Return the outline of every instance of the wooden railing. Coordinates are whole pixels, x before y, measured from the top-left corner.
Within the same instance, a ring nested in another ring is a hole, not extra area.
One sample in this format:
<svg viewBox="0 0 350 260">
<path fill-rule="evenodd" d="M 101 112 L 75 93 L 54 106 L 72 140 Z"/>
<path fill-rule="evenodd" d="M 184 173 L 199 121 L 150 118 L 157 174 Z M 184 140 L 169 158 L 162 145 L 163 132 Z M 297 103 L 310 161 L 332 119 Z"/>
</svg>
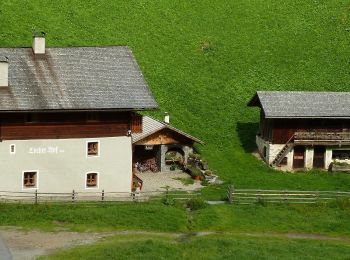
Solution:
<svg viewBox="0 0 350 260">
<path fill-rule="evenodd" d="M 268 204 L 273 203 L 304 204 L 325 203 L 341 199 L 346 199 L 350 200 L 350 192 L 334 191 L 311 191 L 289 190 L 269 190 L 247 189 L 234 189 L 231 186 L 228 191 L 228 202 L 235 204 L 252 204 L 266 203 Z"/>
<path fill-rule="evenodd" d="M 61 193 L 57 192 L 47 193 L 49 192 L 28 191 L 20 191 L 16 192 L 12 191 L 0 191 L 0 202 L 12 202 L 35 203 L 33 204 L 52 202 L 61 202 L 72 203 L 81 202 L 85 203 L 108 202 L 128 202 L 137 201 L 139 202 L 163 198 L 164 196 L 173 200 L 187 200 L 202 195 L 198 192 L 188 192 L 165 189 L 164 187 L 164 191 L 160 190 L 143 192 L 106 192 L 103 190 L 99 192 L 76 192 L 76 191 Z"/>
<path fill-rule="evenodd" d="M 295 132 L 294 139 L 297 140 L 305 140 L 324 141 L 343 141 L 345 140 L 350 141 L 350 132 L 322 132 L 314 131 L 312 132 Z"/>
</svg>

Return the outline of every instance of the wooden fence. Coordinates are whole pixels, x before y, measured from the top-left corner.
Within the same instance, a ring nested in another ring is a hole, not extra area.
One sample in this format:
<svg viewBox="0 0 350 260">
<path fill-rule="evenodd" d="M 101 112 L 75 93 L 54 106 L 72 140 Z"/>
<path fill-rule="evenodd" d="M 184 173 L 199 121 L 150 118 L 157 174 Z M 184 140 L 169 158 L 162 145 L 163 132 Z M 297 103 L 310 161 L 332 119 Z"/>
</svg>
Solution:
<svg viewBox="0 0 350 260">
<path fill-rule="evenodd" d="M 73 191 L 69 193 L 48 193 L 40 192 L 36 191 L 21 191 L 17 192 L 9 191 L 0 191 L 0 202 L 13 202 L 34 203 L 36 204 L 46 202 L 66 202 L 70 203 L 81 202 L 112 202 L 147 201 L 151 199 L 159 199 L 165 196 L 174 200 L 187 200 L 200 195 L 200 193 L 196 192 L 190 192 L 192 193 L 165 190 L 165 191 L 134 192 L 106 192 L 103 190 L 100 192 L 79 192 Z"/>
<path fill-rule="evenodd" d="M 268 203 L 277 203 L 300 204 L 304 204 L 325 203 L 335 201 L 341 199 L 350 199 L 350 192 L 336 191 L 311 191 L 289 190 L 269 190 L 247 189 L 235 189 L 231 185 L 228 190 L 228 199 L 229 203 L 236 204 L 245 204 Z"/>
</svg>

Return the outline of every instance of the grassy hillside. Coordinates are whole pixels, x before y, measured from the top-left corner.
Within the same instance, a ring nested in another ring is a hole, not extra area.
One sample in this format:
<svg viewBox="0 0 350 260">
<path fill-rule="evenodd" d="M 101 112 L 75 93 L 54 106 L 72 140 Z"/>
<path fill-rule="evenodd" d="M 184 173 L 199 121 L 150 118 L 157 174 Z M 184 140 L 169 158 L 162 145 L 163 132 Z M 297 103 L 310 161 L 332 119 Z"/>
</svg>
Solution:
<svg viewBox="0 0 350 260">
<path fill-rule="evenodd" d="M 297 1 L 293 0 L 279 1 L 242 0 L 158 1 L 92 1 L 74 0 L 47 1 L 29 0 L 25 1 L 1 0 L 0 5 L 0 45 L 4 47 L 15 46 L 31 46 L 31 29 L 46 30 L 48 46 L 127 45 L 131 47 L 154 94 L 162 111 L 170 112 L 172 123 L 206 142 L 206 146 L 199 148 L 211 165 L 225 179 L 240 187 L 322 189 L 347 189 L 350 184 L 350 177 L 342 174 L 336 175 L 315 172 L 292 174 L 278 173 L 270 169 L 251 155 L 258 118 L 258 109 L 247 108 L 246 103 L 256 90 L 321 90 L 350 91 L 350 51 L 349 47 L 350 21 L 350 1 L 333 0 Z"/>
</svg>

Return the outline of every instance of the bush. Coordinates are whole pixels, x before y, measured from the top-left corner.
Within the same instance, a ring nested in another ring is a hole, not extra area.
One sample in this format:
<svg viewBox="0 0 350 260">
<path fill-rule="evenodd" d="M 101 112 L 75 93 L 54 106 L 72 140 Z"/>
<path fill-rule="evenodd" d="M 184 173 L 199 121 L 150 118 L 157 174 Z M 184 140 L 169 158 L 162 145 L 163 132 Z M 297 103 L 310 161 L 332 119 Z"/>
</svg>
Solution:
<svg viewBox="0 0 350 260">
<path fill-rule="evenodd" d="M 209 184 L 209 183 L 204 177 L 201 182 L 201 185 L 204 186 L 208 186 Z"/>
<path fill-rule="evenodd" d="M 188 165 L 187 170 L 188 168 L 189 173 L 193 178 L 197 176 L 201 176 L 202 174 L 201 170 L 195 166 L 193 165 Z"/>
<path fill-rule="evenodd" d="M 335 204 L 338 208 L 342 209 L 346 209 L 350 208 L 350 199 L 346 198 L 338 198 L 335 200 Z"/>
<path fill-rule="evenodd" d="M 267 206 L 267 204 L 266 200 L 262 199 L 264 198 L 258 197 L 257 201 L 256 202 L 257 205 L 263 206 Z"/>
<path fill-rule="evenodd" d="M 164 205 L 168 206 L 172 206 L 175 205 L 175 200 L 166 195 L 166 196 L 161 199 L 161 201 Z"/>
<path fill-rule="evenodd" d="M 189 208 L 191 210 L 198 210 L 206 207 L 207 205 L 207 204 L 203 199 L 199 198 L 193 198 L 189 200 L 186 203 L 187 208 Z"/>
</svg>

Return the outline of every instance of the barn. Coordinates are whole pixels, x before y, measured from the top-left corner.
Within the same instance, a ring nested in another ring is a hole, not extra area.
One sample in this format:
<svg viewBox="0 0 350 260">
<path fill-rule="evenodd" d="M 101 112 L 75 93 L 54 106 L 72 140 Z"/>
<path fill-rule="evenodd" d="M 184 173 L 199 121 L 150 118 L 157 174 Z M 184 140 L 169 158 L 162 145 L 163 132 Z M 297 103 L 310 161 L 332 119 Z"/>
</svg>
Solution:
<svg viewBox="0 0 350 260">
<path fill-rule="evenodd" d="M 275 168 L 283 170 L 287 170 L 310 169 L 314 168 L 323 169 L 328 169 L 335 163 L 350 163 L 350 92 L 313 92 L 291 91 L 258 91 L 249 102 L 247 106 L 260 108 L 260 119 L 259 128 L 256 137 L 256 142 L 260 155 L 267 164 Z"/>
</svg>

